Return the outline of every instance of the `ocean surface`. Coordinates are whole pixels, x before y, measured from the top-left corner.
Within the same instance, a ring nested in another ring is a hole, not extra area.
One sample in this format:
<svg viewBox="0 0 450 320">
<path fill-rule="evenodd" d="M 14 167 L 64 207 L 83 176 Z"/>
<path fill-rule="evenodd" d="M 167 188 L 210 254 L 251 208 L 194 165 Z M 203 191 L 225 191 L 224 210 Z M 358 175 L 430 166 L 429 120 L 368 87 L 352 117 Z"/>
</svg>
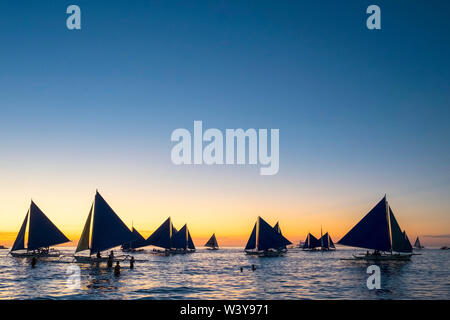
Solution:
<svg viewBox="0 0 450 320">
<path fill-rule="evenodd" d="M 372 263 L 340 260 L 360 251 L 341 247 L 334 252 L 304 252 L 299 249 L 290 249 L 284 257 L 262 258 L 245 255 L 241 248 L 222 248 L 217 251 L 210 251 L 200 248 L 195 254 L 168 256 L 158 256 L 146 252 L 134 254 L 136 260 L 135 269 L 129 269 L 129 262 L 123 262 L 120 276 L 116 276 L 102 264 L 98 267 L 71 263 L 74 248 L 60 248 L 65 257 L 51 262 L 40 260 L 34 270 L 27 259 L 15 258 L 8 255 L 8 250 L 0 250 L 0 299 L 450 299 L 450 250 L 426 249 L 420 251 L 421 255 L 413 256 L 410 262 L 390 262 L 378 263 L 381 270 L 381 290 L 368 290 L 366 283 L 368 276 L 367 267 Z M 76 275 L 77 266 L 80 266 L 79 279 Z M 251 270 L 252 263 L 256 266 L 256 271 Z M 244 268 L 242 273 L 240 267 Z"/>
</svg>

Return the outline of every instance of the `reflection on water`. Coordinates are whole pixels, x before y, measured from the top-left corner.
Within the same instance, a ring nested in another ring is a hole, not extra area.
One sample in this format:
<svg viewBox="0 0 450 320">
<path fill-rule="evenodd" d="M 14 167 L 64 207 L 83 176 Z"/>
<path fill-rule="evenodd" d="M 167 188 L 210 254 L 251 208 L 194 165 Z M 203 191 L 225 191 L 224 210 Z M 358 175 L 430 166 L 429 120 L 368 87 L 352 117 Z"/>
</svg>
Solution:
<svg viewBox="0 0 450 320">
<path fill-rule="evenodd" d="M 80 265 L 80 288 L 67 287 L 68 280 L 67 267 L 75 265 L 70 257 L 74 249 L 61 249 L 67 257 L 57 262 L 49 262 L 39 261 L 35 269 L 31 268 L 29 260 L 10 257 L 5 250 L 0 250 L 0 299 L 31 299 L 43 298 L 48 299 L 450 299 L 450 288 L 449 251 L 430 249 L 421 250 L 422 255 L 414 256 L 410 262 L 386 262 L 378 263 L 381 270 L 381 290 L 368 290 L 366 286 L 368 262 L 339 260 L 350 256 L 356 251 L 346 248 L 341 248 L 334 252 L 304 252 L 298 249 L 292 249 L 284 257 L 270 258 L 259 258 L 243 254 L 242 249 L 226 248 L 217 251 L 199 250 L 195 254 L 168 256 L 158 256 L 146 253 L 135 254 L 136 262 L 135 269 L 129 269 L 126 262 L 122 263 L 121 275 L 117 276 L 103 264 L 99 266 Z M 255 272 L 251 270 L 252 263 L 256 268 Z"/>
</svg>

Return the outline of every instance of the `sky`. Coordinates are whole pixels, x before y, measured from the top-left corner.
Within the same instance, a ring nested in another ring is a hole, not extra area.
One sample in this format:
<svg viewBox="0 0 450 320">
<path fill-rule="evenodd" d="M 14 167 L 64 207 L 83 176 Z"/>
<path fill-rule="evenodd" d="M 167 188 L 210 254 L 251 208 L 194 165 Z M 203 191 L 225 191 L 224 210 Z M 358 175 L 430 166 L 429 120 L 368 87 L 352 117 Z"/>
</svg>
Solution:
<svg viewBox="0 0 450 320">
<path fill-rule="evenodd" d="M 273 225 L 279 220 L 284 235 L 292 241 L 304 240 L 308 231 L 319 236 L 321 226 L 337 241 L 386 194 L 399 223 L 412 239 L 419 235 L 424 245 L 450 245 L 450 86 L 450 26 L 448 1 L 312 1 L 40 1 L 0 1 L 0 243 L 10 244 L 14 240 L 32 199 L 76 245 L 97 189 L 129 227 L 133 226 L 148 237 L 169 215 L 178 229 L 187 222 L 195 243 L 201 246 L 214 231 L 221 245 L 244 246 L 258 214 Z M 169 157 L 174 143 L 169 140 L 173 129 L 184 128 L 193 131 L 193 120 L 202 120 L 204 128 L 269 128 L 280 129 L 280 170 L 275 176 L 261 176 L 256 165 L 174 165 Z M 67 30 L 66 25 L 66 7 L 76 3 L 81 9 L 81 30 Z M 366 8 L 373 3 L 381 7 L 381 30 L 368 30 Z"/>
</svg>

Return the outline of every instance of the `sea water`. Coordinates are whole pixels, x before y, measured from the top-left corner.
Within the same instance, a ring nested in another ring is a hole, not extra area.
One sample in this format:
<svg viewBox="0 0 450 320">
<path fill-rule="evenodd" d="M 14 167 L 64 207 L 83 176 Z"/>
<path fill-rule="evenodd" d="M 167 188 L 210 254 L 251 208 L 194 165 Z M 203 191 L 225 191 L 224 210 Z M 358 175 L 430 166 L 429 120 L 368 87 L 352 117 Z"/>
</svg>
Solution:
<svg viewBox="0 0 450 320">
<path fill-rule="evenodd" d="M 65 256 L 55 262 L 39 260 L 35 268 L 31 268 L 29 260 L 8 256 L 8 250 L 0 250 L 0 299 L 450 299 L 450 250 L 428 249 L 421 250 L 419 255 L 413 256 L 409 262 L 386 262 L 378 263 L 381 271 L 381 290 L 369 290 L 366 284 L 368 276 L 367 267 L 374 263 L 340 260 L 344 258 L 351 258 L 357 250 L 339 247 L 335 252 L 305 252 L 300 249 L 290 249 L 286 255 L 281 257 L 264 258 L 245 255 L 242 248 L 222 248 L 217 251 L 211 251 L 201 248 L 195 253 L 185 255 L 161 256 L 150 254 L 150 250 L 134 254 L 136 261 L 134 269 L 129 269 L 129 262 L 123 262 L 120 277 L 116 275 L 102 263 L 100 267 L 72 263 L 74 248 L 59 248 Z M 80 266 L 79 286 L 72 286 L 68 279 L 74 266 Z M 251 270 L 252 263 L 256 268 L 255 272 Z"/>
</svg>

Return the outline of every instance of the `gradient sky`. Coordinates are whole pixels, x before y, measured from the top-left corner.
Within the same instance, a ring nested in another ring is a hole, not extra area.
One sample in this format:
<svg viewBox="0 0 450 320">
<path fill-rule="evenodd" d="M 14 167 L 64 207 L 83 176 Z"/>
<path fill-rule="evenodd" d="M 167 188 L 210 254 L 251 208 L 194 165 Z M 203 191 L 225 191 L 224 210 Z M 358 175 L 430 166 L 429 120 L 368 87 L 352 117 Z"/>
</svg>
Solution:
<svg viewBox="0 0 450 320">
<path fill-rule="evenodd" d="M 289 1 L 0 1 L 0 241 L 10 243 L 17 233 L 32 198 L 55 224 L 76 244 L 97 189 L 130 227 L 131 223 L 147 237 L 169 214 L 178 228 L 187 223 L 198 246 L 215 231 L 220 244 L 244 246 L 258 214 L 273 224 L 279 219 L 284 234 L 292 241 L 304 240 L 308 230 L 319 235 L 321 224 L 336 241 L 386 194 L 399 222 L 411 239 L 418 235 L 434 235 L 421 240 L 426 245 L 450 244 L 450 92 L 449 88 L 450 58 L 450 3 L 446 1 Z M 276 176 L 260 176 L 257 166 L 174 166 L 170 159 L 170 133 L 177 128 L 193 129 L 193 120 L 202 120 L 205 128 L 280 128 L 280 170 Z M 66 7 L 71 4 L 80 5 L 82 13 L 82 31 L 69 31 L 66 27 Z M 382 30 L 371 31 L 366 28 L 366 9 L 371 3 L 381 6 Z"/>
</svg>

